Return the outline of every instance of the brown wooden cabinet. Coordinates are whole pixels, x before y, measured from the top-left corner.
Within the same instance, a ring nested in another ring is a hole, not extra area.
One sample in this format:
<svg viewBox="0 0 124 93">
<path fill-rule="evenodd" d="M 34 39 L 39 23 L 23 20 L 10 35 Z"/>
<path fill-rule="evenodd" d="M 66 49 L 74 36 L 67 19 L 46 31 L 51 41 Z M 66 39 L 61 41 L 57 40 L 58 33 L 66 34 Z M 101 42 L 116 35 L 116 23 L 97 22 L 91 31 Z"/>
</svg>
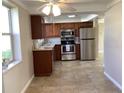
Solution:
<svg viewBox="0 0 124 93">
<path fill-rule="evenodd" d="M 53 25 L 53 36 L 56 37 L 60 37 L 60 33 L 61 25 L 58 23 L 54 24 Z"/>
<path fill-rule="evenodd" d="M 44 25 L 45 31 L 44 29 L 45 33 L 45 36 L 43 37 L 53 37 L 53 24 L 46 24 Z"/>
<path fill-rule="evenodd" d="M 61 45 L 55 45 L 54 52 L 54 57 L 55 61 L 60 61 L 61 59 Z"/>
<path fill-rule="evenodd" d="M 57 24 L 51 24 L 53 23 L 47 24 L 49 23 L 45 24 L 44 28 L 45 26 L 45 37 L 60 37 L 60 26 L 62 25 L 55 23 Z"/>
<path fill-rule="evenodd" d="M 60 30 L 63 29 L 75 29 L 75 36 L 78 37 L 79 37 L 79 30 L 80 28 L 93 27 L 93 22 L 83 22 L 69 23 L 52 23 L 54 24 L 50 23 L 46 23 L 45 25 L 44 20 L 40 15 L 31 15 L 31 25 L 32 35 L 32 39 L 39 39 L 43 38 L 56 37 L 60 37 Z"/>
<path fill-rule="evenodd" d="M 75 28 L 75 24 L 73 23 L 60 23 L 61 25 L 61 29 L 74 29 Z"/>
<path fill-rule="evenodd" d="M 54 53 L 53 55 L 53 50 L 47 50 L 43 51 L 33 51 L 33 56 L 34 68 L 34 72 L 35 76 L 46 76 L 51 74 L 52 73 L 53 63 L 53 57 Z"/>
<path fill-rule="evenodd" d="M 43 29 L 44 19 L 39 15 L 31 15 L 31 29 L 32 35 L 32 39 L 41 39 L 43 36 L 43 32 L 42 34 Z"/>
<path fill-rule="evenodd" d="M 80 28 L 92 28 L 93 26 L 93 22 L 81 22 L 79 25 Z"/>
<path fill-rule="evenodd" d="M 79 60 L 80 60 L 80 44 L 76 44 L 76 59 Z"/>
<path fill-rule="evenodd" d="M 80 23 L 75 23 L 75 27 L 74 25 L 75 29 L 75 36 L 77 37 L 81 36 L 79 35 Z"/>
<path fill-rule="evenodd" d="M 60 34 L 60 30 L 63 29 L 75 29 L 75 36 L 78 37 L 79 37 L 79 29 L 82 28 L 87 28 L 91 27 L 89 28 L 93 27 L 93 22 L 76 22 L 74 23 L 55 23 L 51 24 L 53 23 L 48 23 L 44 24 L 44 26 L 45 30 L 43 30 L 45 34 L 44 37 L 48 38 L 51 37 L 60 37 L 61 35 Z"/>
</svg>

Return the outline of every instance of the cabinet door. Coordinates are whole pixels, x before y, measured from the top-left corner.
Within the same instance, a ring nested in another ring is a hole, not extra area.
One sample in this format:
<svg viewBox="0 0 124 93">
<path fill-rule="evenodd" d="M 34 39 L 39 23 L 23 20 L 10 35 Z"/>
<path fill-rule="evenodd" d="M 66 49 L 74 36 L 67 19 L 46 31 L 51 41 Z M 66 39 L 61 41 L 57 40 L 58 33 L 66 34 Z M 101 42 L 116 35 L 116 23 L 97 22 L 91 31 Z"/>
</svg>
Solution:
<svg viewBox="0 0 124 93">
<path fill-rule="evenodd" d="M 80 60 L 80 44 L 76 44 L 76 59 L 79 60 Z"/>
<path fill-rule="evenodd" d="M 53 25 L 51 24 L 46 24 L 44 25 L 45 29 L 45 37 L 53 37 Z"/>
<path fill-rule="evenodd" d="M 75 28 L 75 24 L 73 23 L 61 23 L 61 29 L 74 29 Z"/>
<path fill-rule="evenodd" d="M 31 27 L 32 35 L 32 39 L 41 39 L 42 37 L 42 27 L 41 16 L 39 15 L 31 15 Z"/>
<path fill-rule="evenodd" d="M 46 24 L 44 25 L 45 29 L 45 37 L 60 37 L 60 24 Z"/>
<path fill-rule="evenodd" d="M 78 37 L 79 37 L 79 35 L 80 23 L 75 23 L 75 36 Z"/>
<path fill-rule="evenodd" d="M 55 59 L 54 57 L 55 61 L 60 61 L 61 59 L 61 45 L 55 45 L 54 55 Z"/>
<path fill-rule="evenodd" d="M 60 37 L 60 29 L 61 25 L 56 23 L 57 24 L 53 24 L 53 37 Z"/>
<path fill-rule="evenodd" d="M 93 22 L 81 22 L 80 24 L 80 28 L 92 28 L 93 26 Z"/>
<path fill-rule="evenodd" d="M 34 68 L 34 72 L 35 76 L 46 76 L 51 74 L 52 72 L 52 51 L 33 51 L 33 58 Z"/>
<path fill-rule="evenodd" d="M 43 18 L 41 18 L 42 28 L 42 38 L 46 37 L 45 36 L 45 23 Z"/>
</svg>

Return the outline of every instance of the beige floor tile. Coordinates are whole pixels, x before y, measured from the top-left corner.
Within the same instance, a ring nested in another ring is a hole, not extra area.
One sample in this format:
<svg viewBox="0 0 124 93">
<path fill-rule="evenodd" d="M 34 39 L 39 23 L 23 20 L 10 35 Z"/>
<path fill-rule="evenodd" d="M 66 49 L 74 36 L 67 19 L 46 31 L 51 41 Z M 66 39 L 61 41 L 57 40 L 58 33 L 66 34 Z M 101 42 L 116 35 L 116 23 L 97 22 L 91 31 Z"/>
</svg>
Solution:
<svg viewBox="0 0 124 93">
<path fill-rule="evenodd" d="M 98 93 L 97 90 L 91 89 L 85 88 L 87 89 L 81 89 L 80 88 L 79 93 Z M 101 93 L 100 91 L 99 93 Z M 106 93 L 106 92 L 105 91 L 105 93 Z"/>
<path fill-rule="evenodd" d="M 110 81 L 106 78 L 103 72 L 103 68 L 102 63 L 100 60 L 95 60 L 97 61 L 70 61 L 62 62 L 64 61 L 56 62 L 55 62 L 52 75 L 48 77 L 35 77 L 31 83 L 29 87 L 25 93 L 121 93 L 121 91 Z"/>
<path fill-rule="evenodd" d="M 62 93 L 61 90 L 61 88 L 59 87 L 43 87 L 42 89 L 42 93 Z"/>
<path fill-rule="evenodd" d="M 42 91 L 41 87 L 37 87 L 39 86 L 35 87 L 34 86 L 32 87 L 28 87 L 28 88 L 25 93 L 42 93 Z"/>
<path fill-rule="evenodd" d="M 76 86 L 63 86 L 65 87 L 61 87 L 61 92 L 64 93 L 78 93 L 79 90 L 78 89 Z"/>
</svg>

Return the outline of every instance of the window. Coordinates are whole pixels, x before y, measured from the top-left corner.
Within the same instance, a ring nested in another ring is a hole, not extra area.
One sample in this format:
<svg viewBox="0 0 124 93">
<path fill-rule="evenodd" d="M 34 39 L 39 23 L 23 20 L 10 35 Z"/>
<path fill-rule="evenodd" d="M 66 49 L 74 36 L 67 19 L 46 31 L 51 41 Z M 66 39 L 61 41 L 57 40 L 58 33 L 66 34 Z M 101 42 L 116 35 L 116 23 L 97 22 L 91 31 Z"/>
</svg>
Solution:
<svg viewBox="0 0 124 93">
<path fill-rule="evenodd" d="M 2 8 L 2 14 L 1 12 L 2 16 L 1 15 L 2 19 L 1 17 L 2 21 L 2 43 L 3 41 L 2 46 L 2 62 L 5 66 L 6 63 L 7 65 L 12 62 L 14 58 L 13 55 L 13 50 L 12 37 L 13 37 L 12 30 L 11 14 L 11 9 L 3 5 Z"/>
<path fill-rule="evenodd" d="M 7 1 L 8 2 L 4 2 L 4 0 L 2 2 L 3 5 L 2 6 L 1 16 L 2 14 L 1 19 L 3 20 L 0 20 L 1 21 L 2 21 L 1 31 L 2 33 L 2 45 L 1 43 L 2 51 L 2 62 L 3 72 L 6 72 L 7 71 L 19 63 L 22 62 L 21 48 L 20 33 L 19 17 L 19 12 L 18 7 L 11 2 Z"/>
</svg>

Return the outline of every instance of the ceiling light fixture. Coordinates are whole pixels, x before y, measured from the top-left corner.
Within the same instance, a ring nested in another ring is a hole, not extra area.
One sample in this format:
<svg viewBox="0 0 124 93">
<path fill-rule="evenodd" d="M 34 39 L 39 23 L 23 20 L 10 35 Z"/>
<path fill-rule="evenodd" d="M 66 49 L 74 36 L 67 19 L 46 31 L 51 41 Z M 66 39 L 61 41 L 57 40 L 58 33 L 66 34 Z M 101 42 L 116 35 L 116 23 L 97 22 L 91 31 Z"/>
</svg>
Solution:
<svg viewBox="0 0 124 93">
<path fill-rule="evenodd" d="M 77 16 L 76 15 L 68 15 L 69 18 L 73 18 Z"/>
<path fill-rule="evenodd" d="M 54 16 L 58 16 L 61 15 L 61 10 L 58 5 L 53 5 L 52 10 Z"/>
<path fill-rule="evenodd" d="M 45 6 L 42 10 L 43 13 L 47 15 L 53 14 L 51 15 L 57 16 L 61 15 L 61 10 L 59 6 L 55 4 L 51 3 L 53 4 L 50 3 L 49 5 Z"/>
<path fill-rule="evenodd" d="M 44 7 L 42 11 L 44 14 L 49 15 L 50 13 L 51 7 L 52 6 L 48 5 Z"/>
</svg>

